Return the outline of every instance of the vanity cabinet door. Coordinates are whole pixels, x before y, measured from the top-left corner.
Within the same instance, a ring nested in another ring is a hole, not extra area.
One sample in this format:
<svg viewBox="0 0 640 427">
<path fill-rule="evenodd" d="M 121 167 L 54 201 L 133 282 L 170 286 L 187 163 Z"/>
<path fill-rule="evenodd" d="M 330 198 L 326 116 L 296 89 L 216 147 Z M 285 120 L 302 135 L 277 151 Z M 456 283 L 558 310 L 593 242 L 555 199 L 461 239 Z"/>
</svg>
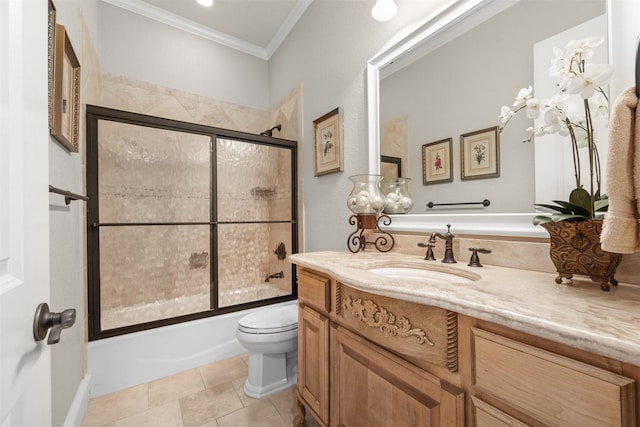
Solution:
<svg viewBox="0 0 640 427">
<path fill-rule="evenodd" d="M 331 427 L 393 427 L 464 426 L 464 395 L 462 391 L 364 339 L 344 328 L 338 327 L 331 332 L 331 349 L 332 390 Z"/>
<path fill-rule="evenodd" d="M 298 345 L 298 393 L 307 405 L 324 424 L 328 424 L 329 408 L 329 319 L 308 307 L 301 306 L 299 310 Z"/>
</svg>

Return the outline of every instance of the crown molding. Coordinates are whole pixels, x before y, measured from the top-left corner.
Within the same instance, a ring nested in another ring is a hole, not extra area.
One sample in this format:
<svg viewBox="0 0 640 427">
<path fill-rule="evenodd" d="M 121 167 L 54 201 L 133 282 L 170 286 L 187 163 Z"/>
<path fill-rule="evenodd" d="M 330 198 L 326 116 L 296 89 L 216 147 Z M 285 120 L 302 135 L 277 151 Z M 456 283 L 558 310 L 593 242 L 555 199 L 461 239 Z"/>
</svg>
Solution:
<svg viewBox="0 0 640 427">
<path fill-rule="evenodd" d="M 266 48 L 267 58 L 270 58 L 275 52 L 286 38 L 290 32 L 307 9 L 311 4 L 313 0 L 298 0 L 293 8 L 270 42 L 268 44 Z"/>
<path fill-rule="evenodd" d="M 101 0 L 104 2 L 165 24 L 195 35 L 218 43 L 264 60 L 268 60 L 277 49 L 313 0 L 299 0 L 266 48 L 261 47 L 243 40 L 212 29 L 179 16 L 139 0 Z"/>
</svg>

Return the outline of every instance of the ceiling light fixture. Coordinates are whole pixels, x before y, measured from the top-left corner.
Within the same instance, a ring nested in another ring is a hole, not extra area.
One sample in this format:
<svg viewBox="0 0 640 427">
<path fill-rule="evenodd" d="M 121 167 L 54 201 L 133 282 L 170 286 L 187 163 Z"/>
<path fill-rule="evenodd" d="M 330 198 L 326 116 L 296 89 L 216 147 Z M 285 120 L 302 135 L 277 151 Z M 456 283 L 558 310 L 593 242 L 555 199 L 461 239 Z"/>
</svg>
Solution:
<svg viewBox="0 0 640 427">
<path fill-rule="evenodd" d="M 377 0 L 376 3 L 372 9 L 372 14 L 373 18 L 377 20 L 382 22 L 387 21 L 393 18 L 396 14 L 398 10 L 397 6 L 393 0 Z"/>
<path fill-rule="evenodd" d="M 199 4 L 206 7 L 210 7 L 213 5 L 214 1 L 215 0 L 196 0 Z"/>
</svg>

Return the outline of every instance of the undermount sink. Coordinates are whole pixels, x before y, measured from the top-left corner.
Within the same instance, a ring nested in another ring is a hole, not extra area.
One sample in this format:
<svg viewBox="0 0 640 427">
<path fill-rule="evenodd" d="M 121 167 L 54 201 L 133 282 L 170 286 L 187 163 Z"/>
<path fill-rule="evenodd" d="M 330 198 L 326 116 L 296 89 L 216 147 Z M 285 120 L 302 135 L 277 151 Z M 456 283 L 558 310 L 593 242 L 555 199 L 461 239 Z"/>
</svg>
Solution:
<svg viewBox="0 0 640 427">
<path fill-rule="evenodd" d="M 469 283 L 473 282 L 473 279 L 454 273 L 419 268 L 403 267 L 376 267 L 368 270 L 369 272 L 389 278 L 394 279 L 404 279 L 426 281 L 433 283 Z"/>
</svg>

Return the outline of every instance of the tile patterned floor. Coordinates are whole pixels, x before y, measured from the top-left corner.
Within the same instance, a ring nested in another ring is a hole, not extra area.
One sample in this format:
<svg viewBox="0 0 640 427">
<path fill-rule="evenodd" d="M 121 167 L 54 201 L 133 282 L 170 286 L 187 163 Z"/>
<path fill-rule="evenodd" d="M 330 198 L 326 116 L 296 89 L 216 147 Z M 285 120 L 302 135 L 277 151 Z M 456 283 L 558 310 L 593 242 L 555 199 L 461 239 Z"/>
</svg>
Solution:
<svg viewBox="0 0 640 427">
<path fill-rule="evenodd" d="M 247 375 L 247 356 L 237 356 L 113 393 L 90 400 L 82 427 L 141 427 L 145 426 L 164 427 L 291 427 L 296 410 L 293 398 L 293 387 L 262 399 L 254 399 L 246 396 L 242 388 Z M 307 415 L 307 426 L 313 427 L 319 426 L 311 416 Z"/>
</svg>

